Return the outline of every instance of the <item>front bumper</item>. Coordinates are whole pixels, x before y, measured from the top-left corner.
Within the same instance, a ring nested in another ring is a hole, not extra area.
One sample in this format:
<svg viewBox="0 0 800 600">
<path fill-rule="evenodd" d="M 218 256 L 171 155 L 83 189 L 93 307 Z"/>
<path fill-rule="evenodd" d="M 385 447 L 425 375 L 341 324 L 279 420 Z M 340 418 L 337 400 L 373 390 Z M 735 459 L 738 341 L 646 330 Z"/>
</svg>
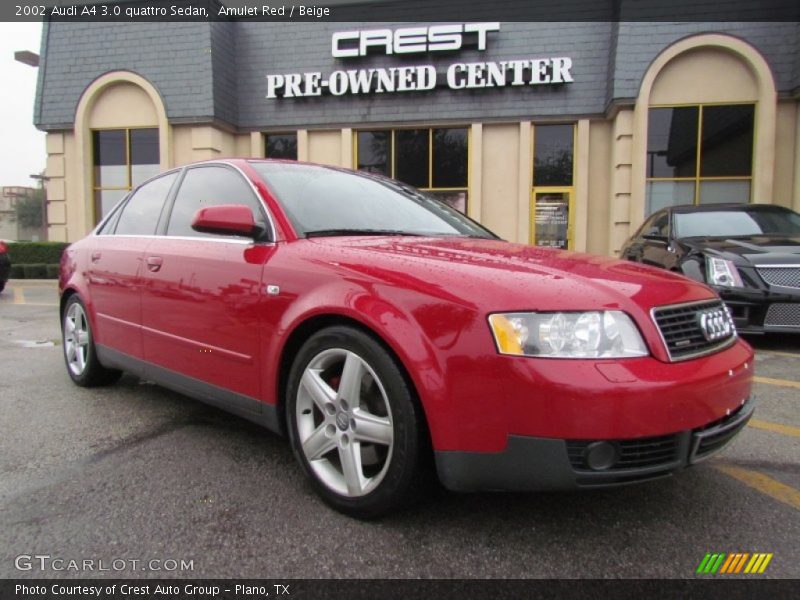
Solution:
<svg viewBox="0 0 800 600">
<path fill-rule="evenodd" d="M 435 453 L 438 475 L 443 485 L 450 490 L 466 492 L 500 490 L 508 491 L 561 490 L 612 487 L 652 480 L 665 477 L 704 460 L 723 448 L 744 428 L 754 412 L 754 400 L 751 398 L 737 410 L 721 419 L 697 428 L 662 436 L 621 440 L 570 440 L 509 435 L 506 450 L 496 453 L 449 451 L 439 451 Z M 587 451 L 596 442 L 607 442 L 617 449 L 617 459 L 612 465 L 602 469 L 593 469 L 588 466 Z"/>
<path fill-rule="evenodd" d="M 729 288 L 713 287 L 731 311 L 737 331 L 746 334 L 760 334 L 772 332 L 785 333 L 800 333 L 800 291 L 787 288 L 780 290 L 773 289 Z"/>
</svg>

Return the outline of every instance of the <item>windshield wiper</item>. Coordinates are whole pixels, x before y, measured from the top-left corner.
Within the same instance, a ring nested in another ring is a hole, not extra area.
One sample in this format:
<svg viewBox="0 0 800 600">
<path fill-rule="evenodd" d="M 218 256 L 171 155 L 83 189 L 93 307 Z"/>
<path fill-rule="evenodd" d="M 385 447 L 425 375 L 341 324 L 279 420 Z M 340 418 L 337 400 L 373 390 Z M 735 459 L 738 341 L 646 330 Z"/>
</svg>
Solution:
<svg viewBox="0 0 800 600">
<path fill-rule="evenodd" d="M 430 234 L 417 233 L 399 230 L 379 229 L 331 229 L 306 231 L 304 235 L 308 238 L 313 237 L 342 236 L 357 236 L 361 235 L 380 236 L 424 236 Z"/>
</svg>

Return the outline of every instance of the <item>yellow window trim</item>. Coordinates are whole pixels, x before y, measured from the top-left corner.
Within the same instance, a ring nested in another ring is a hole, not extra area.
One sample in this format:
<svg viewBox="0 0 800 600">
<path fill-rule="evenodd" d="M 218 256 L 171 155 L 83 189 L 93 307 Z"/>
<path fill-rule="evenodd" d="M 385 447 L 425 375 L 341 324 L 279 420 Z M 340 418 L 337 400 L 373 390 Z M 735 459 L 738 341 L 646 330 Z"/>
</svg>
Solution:
<svg viewBox="0 0 800 600">
<path fill-rule="evenodd" d="M 92 128 L 89 130 L 91 141 L 92 167 L 91 182 L 92 196 L 92 204 L 95 223 L 98 223 L 103 216 L 98 214 L 98 207 L 96 198 L 94 192 L 103 191 L 129 191 L 133 188 L 132 183 L 131 140 L 131 131 L 136 130 L 152 130 L 159 131 L 159 127 L 147 126 L 133 126 L 129 127 L 124 127 Z M 125 131 L 125 154 L 126 166 L 127 186 L 97 186 L 96 171 L 97 165 L 94 164 L 94 156 L 95 152 L 94 141 L 94 132 L 103 132 L 106 131 Z M 159 137 L 159 146 L 161 141 Z"/>
<path fill-rule="evenodd" d="M 536 245 L 535 208 L 537 194 L 546 193 L 567 193 L 568 199 L 567 249 L 571 250 L 574 244 L 575 190 L 576 171 L 575 150 L 577 143 L 577 127 L 575 122 L 548 123 L 533 124 L 531 139 L 531 159 L 533 163 L 531 173 L 531 185 L 529 219 L 529 241 L 530 245 Z M 534 186 L 535 174 L 535 146 L 536 128 L 548 125 L 571 125 L 573 133 L 572 152 L 572 186 Z"/>
<path fill-rule="evenodd" d="M 748 197 L 748 204 L 753 202 L 752 168 L 755 163 L 755 151 L 757 135 L 757 122 L 756 113 L 758 109 L 758 102 L 749 102 L 717 102 L 695 103 L 657 104 L 649 105 L 647 110 L 667 108 L 682 108 L 697 107 L 698 109 L 695 173 L 695 177 L 682 177 L 678 178 L 646 177 L 645 182 L 672 181 L 694 181 L 694 192 L 693 205 L 701 205 L 700 190 L 700 184 L 705 181 L 751 181 Z M 704 108 L 718 106 L 753 106 L 753 132 L 751 154 L 751 174 L 747 176 L 721 176 L 704 177 L 700 175 L 702 151 L 702 133 Z"/>
<path fill-rule="evenodd" d="M 406 125 L 401 127 L 387 128 L 373 128 L 353 129 L 352 162 L 354 169 L 358 171 L 358 156 L 359 134 L 367 132 L 383 132 L 389 134 L 390 148 L 389 156 L 387 156 L 389 176 L 396 180 L 396 132 L 406 130 L 428 130 L 428 168 L 427 179 L 429 184 L 433 183 L 433 130 L 464 129 L 467 133 L 467 181 L 469 182 L 472 165 L 472 134 L 470 125 L 451 125 L 438 127 Z M 464 215 L 468 214 L 469 208 L 469 186 L 453 187 L 434 187 L 429 185 L 418 189 L 428 192 L 467 192 Z"/>
</svg>

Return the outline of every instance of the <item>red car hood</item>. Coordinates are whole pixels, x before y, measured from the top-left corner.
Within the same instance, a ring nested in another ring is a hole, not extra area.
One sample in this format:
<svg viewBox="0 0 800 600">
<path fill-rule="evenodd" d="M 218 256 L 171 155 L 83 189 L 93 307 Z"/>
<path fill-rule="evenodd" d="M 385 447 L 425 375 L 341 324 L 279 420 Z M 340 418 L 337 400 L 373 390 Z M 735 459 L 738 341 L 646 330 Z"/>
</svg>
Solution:
<svg viewBox="0 0 800 600">
<path fill-rule="evenodd" d="M 677 274 L 630 262 L 589 254 L 570 252 L 487 239 L 380 236 L 376 237 L 329 237 L 308 239 L 326 256 L 323 260 L 339 268 L 395 285 L 416 289 L 424 293 L 461 300 L 465 304 L 487 311 L 625 309 L 634 304 L 647 312 L 651 307 L 716 297 L 710 288 Z"/>
</svg>

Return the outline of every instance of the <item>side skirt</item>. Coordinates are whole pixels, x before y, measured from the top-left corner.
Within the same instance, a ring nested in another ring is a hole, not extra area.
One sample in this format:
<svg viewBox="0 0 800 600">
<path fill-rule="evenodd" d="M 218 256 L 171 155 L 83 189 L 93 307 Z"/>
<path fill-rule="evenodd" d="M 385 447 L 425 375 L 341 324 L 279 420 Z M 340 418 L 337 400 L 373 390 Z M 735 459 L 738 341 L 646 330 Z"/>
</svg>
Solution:
<svg viewBox="0 0 800 600">
<path fill-rule="evenodd" d="M 279 422 L 276 406 L 258 400 L 178 373 L 118 351 L 103 345 L 97 344 L 96 348 L 99 361 L 106 367 L 120 369 L 153 381 L 157 384 L 254 422 L 278 434 L 284 435 Z"/>
</svg>

